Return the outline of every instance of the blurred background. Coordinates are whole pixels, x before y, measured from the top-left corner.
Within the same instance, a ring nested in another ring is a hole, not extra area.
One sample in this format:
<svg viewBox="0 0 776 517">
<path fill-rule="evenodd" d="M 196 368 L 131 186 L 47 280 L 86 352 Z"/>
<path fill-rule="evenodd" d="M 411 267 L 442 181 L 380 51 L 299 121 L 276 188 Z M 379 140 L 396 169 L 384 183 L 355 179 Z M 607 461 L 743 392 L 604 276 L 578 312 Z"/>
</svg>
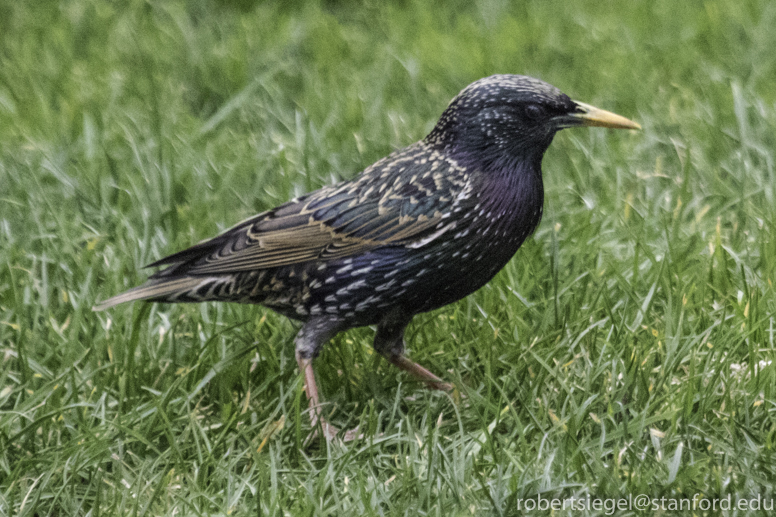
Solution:
<svg viewBox="0 0 776 517">
<path fill-rule="evenodd" d="M 343 515 L 512 515 L 518 498 L 612 496 L 773 495 L 776 434 L 774 335 L 776 248 L 776 58 L 776 3 L 760 0 L 584 2 L 483 0 L 442 2 L 269 1 L 233 0 L 0 2 L 0 513 L 19 515 L 177 514 Z M 427 135 L 451 98 L 470 82 L 497 72 L 542 78 L 574 98 L 639 121 L 644 131 L 568 130 L 558 135 L 544 159 L 545 215 L 540 228 L 491 284 L 457 304 L 416 318 L 407 335 L 411 357 L 459 385 L 462 399 L 427 393 L 371 354 L 371 329 L 357 329 L 335 338 L 318 360 L 320 384 L 335 424 L 364 429 L 365 440 L 343 446 L 302 445 L 309 430 L 291 343 L 297 326 L 265 309 L 218 304 L 176 306 L 139 303 L 93 314 L 91 305 L 145 280 L 144 265 L 222 231 L 241 220 L 315 188 L 353 177 L 376 160 Z"/>
</svg>

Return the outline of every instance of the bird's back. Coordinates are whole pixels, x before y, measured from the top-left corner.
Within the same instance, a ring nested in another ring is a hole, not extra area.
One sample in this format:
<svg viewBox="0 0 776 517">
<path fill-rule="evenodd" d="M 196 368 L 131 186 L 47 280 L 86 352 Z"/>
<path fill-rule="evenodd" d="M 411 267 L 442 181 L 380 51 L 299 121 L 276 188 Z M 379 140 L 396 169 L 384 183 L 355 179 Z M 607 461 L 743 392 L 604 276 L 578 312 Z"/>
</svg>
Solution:
<svg viewBox="0 0 776 517">
<path fill-rule="evenodd" d="M 373 324 L 387 308 L 399 305 L 413 313 L 431 310 L 456 300 L 483 286 L 510 258 L 539 221 L 542 201 L 541 174 L 537 171 L 527 175 L 506 171 L 496 174 L 460 164 L 425 142 L 419 142 L 378 161 L 354 180 L 313 192 L 248 220 L 210 240 L 150 264 L 167 267 L 151 276 L 146 284 L 103 302 L 99 309 L 135 299 L 169 302 L 227 301 L 262 304 L 292 318 L 304 320 L 319 314 L 337 315 L 352 321 L 352 326 Z"/>
</svg>

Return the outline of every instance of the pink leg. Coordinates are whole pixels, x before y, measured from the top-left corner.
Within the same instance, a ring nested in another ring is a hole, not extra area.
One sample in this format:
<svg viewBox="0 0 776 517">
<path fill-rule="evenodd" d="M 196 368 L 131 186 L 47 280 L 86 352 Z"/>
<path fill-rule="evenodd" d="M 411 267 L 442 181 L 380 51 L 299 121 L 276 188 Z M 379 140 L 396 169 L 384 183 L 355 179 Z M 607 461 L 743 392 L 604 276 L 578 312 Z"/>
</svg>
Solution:
<svg viewBox="0 0 776 517">
<path fill-rule="evenodd" d="M 403 338 L 406 327 L 412 317 L 400 307 L 396 307 L 385 314 L 378 326 L 374 342 L 374 349 L 384 357 L 392 364 L 409 373 L 417 379 L 425 383 L 428 388 L 449 392 L 454 390 L 453 385 L 444 381 L 422 366 L 412 361 L 404 355 L 405 346 Z"/>
<path fill-rule="evenodd" d="M 402 354 L 396 355 L 385 355 L 386 359 L 399 368 L 409 373 L 417 379 L 423 381 L 428 388 L 437 390 L 450 392 L 454 389 L 453 385 L 444 381 L 419 364 L 412 361 Z"/>
<path fill-rule="evenodd" d="M 297 351 L 296 356 L 300 371 L 304 378 L 304 389 L 309 403 L 311 426 L 315 429 L 319 422 L 324 435 L 327 442 L 333 440 L 339 431 L 339 429 L 328 423 L 322 415 L 318 391 L 311 358 L 303 358 Z"/>
</svg>

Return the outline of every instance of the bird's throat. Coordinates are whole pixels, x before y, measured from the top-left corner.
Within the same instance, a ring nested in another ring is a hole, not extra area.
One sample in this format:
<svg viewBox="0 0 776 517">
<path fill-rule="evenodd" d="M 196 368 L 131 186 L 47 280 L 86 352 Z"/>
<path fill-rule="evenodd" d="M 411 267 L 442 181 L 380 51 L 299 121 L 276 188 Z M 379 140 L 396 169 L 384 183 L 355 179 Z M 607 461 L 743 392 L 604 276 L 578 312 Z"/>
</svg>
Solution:
<svg viewBox="0 0 776 517">
<path fill-rule="evenodd" d="M 541 220 L 544 199 L 540 155 L 538 159 L 524 159 L 505 163 L 502 167 L 482 172 L 481 180 L 480 201 L 485 214 L 489 225 L 487 235 L 492 235 L 510 256 L 535 229 Z"/>
</svg>

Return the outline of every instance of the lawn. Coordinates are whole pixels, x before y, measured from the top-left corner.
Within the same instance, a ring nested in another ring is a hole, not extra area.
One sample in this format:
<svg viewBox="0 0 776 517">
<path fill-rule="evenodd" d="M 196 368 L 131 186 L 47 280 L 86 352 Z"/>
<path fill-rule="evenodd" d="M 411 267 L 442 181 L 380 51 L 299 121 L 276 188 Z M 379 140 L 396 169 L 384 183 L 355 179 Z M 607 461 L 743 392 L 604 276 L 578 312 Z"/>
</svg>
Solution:
<svg viewBox="0 0 776 517">
<path fill-rule="evenodd" d="M 763 0 L 584 2 L 550 1 L 259 2 L 250 0 L 0 1 L 0 515 L 508 516 L 522 513 L 526 501 L 636 497 L 770 499 L 776 496 L 776 58 L 776 3 Z M 348 443 L 304 442 L 311 430 L 292 344 L 298 325 L 264 308 L 229 304 L 167 305 L 139 302 L 96 313 L 93 304 L 143 281 L 149 272 L 141 267 L 298 195 L 353 176 L 376 160 L 427 135 L 451 98 L 467 84 L 496 72 L 537 76 L 577 99 L 637 120 L 644 130 L 572 129 L 560 133 L 544 158 L 545 202 L 543 222 L 504 270 L 483 289 L 453 305 L 416 317 L 407 333 L 410 356 L 457 386 L 455 395 L 430 392 L 371 352 L 372 328 L 355 329 L 334 338 L 315 362 L 330 421 L 346 429 L 360 424 L 364 438 Z M 612 514 L 592 508 L 555 511 L 563 515 Z"/>
</svg>

